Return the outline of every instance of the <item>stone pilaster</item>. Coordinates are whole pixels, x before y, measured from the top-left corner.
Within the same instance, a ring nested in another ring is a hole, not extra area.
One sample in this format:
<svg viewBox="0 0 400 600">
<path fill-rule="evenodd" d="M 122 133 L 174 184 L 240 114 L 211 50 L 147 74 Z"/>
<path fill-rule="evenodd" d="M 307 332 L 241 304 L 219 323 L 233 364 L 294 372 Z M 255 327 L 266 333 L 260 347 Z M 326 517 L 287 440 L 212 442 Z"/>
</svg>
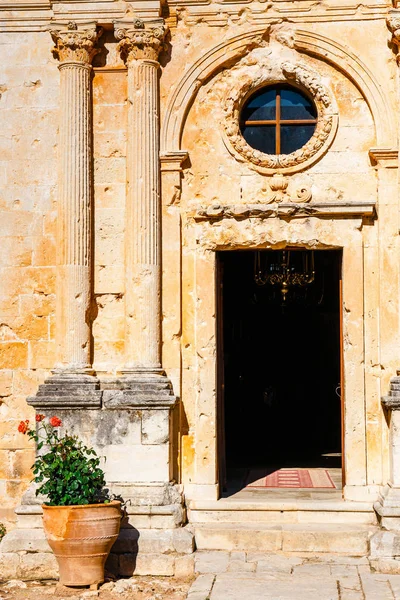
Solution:
<svg viewBox="0 0 400 600">
<path fill-rule="evenodd" d="M 92 261 L 93 250 L 92 213 L 93 208 L 92 191 L 92 153 L 91 60 L 97 52 L 96 44 L 102 30 L 98 29 L 95 22 L 79 23 L 70 22 L 65 25 L 54 24 L 50 31 L 55 46 L 52 53 L 59 60 L 60 80 L 59 193 L 58 197 L 57 242 L 57 293 L 56 316 L 57 361 L 52 377 L 41 386 L 37 395 L 29 401 L 38 408 L 69 406 L 76 407 L 100 403 L 99 385 L 91 366 L 91 343 L 93 270 Z"/>
<path fill-rule="evenodd" d="M 159 122 L 159 68 L 158 55 L 163 48 L 166 31 L 162 19 L 145 23 L 138 18 L 131 22 L 117 22 L 115 28 L 115 36 L 120 40 L 119 49 L 128 67 L 128 114 L 126 231 L 130 233 L 126 239 L 125 338 L 126 350 L 125 375 L 143 373 L 157 375 L 161 374 L 161 222 L 160 195 Z"/>
<path fill-rule="evenodd" d="M 390 475 L 389 480 L 382 490 L 378 501 L 374 503 L 374 508 L 379 518 L 382 529 L 373 536 L 370 542 L 370 559 L 372 564 L 378 571 L 400 573 L 399 549 L 400 545 L 400 371 L 397 371 L 397 376 L 391 379 L 389 395 L 382 398 L 382 404 L 390 424 L 390 435 L 389 439 Z M 392 35 L 392 43 L 397 52 L 396 58 L 398 66 L 400 63 L 398 50 L 400 45 L 400 11 L 390 9 L 387 20 L 387 25 Z M 398 166 L 398 152 L 393 150 L 382 150 L 372 149 L 369 154 L 378 165 L 387 167 Z M 397 179 L 397 198 L 399 198 L 399 187 L 400 183 Z M 398 93 L 400 93 L 400 86 L 398 80 Z M 397 215 L 399 206 L 397 201 Z M 400 140 L 400 131 L 398 137 Z"/>
</svg>

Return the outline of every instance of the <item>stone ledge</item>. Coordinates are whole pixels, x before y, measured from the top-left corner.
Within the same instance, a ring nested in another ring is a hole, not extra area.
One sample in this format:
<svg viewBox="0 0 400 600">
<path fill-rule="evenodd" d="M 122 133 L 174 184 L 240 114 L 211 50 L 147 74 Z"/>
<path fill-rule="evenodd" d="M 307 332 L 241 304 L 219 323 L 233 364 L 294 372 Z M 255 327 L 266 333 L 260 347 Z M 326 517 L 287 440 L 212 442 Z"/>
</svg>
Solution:
<svg viewBox="0 0 400 600">
<path fill-rule="evenodd" d="M 63 374 L 55 374 L 48 378 L 44 383 L 40 385 L 37 394 L 27 398 L 28 404 L 39 410 L 52 409 L 76 409 L 80 408 L 89 409 L 101 408 L 102 396 L 102 392 L 100 389 L 100 382 L 96 377 L 87 375 Z"/>
<path fill-rule="evenodd" d="M 142 409 L 148 409 L 155 410 L 160 409 L 173 408 L 177 402 L 177 398 L 163 390 L 153 392 L 149 391 L 145 393 L 145 390 L 136 391 L 128 390 L 104 390 L 103 395 L 103 406 L 107 409 L 119 409 L 123 408 Z"/>
<path fill-rule="evenodd" d="M 194 550 L 194 535 L 190 530 L 183 528 L 168 530 L 144 529 L 139 530 L 134 527 L 121 529 L 119 536 L 113 546 L 112 550 L 114 554 L 134 554 L 138 552 L 148 554 L 166 554 L 170 553 L 185 554 L 192 554 Z"/>
<path fill-rule="evenodd" d="M 15 529 L 6 535 L 0 543 L 0 553 L 16 553 L 20 552 L 35 553 L 41 552 L 48 553 L 52 552 L 49 546 L 43 529 L 34 528 L 36 529 Z"/>
</svg>

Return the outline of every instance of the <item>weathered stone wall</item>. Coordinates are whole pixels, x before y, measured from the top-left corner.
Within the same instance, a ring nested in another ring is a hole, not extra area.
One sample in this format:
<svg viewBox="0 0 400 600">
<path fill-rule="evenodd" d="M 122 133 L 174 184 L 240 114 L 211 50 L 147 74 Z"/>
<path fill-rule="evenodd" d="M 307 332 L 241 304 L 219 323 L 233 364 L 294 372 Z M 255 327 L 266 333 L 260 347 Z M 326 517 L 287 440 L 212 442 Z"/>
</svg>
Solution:
<svg viewBox="0 0 400 600">
<path fill-rule="evenodd" d="M 344 11 L 340 19 L 320 8 L 321 19 L 304 16 L 296 3 L 293 24 L 268 26 L 264 8 L 253 7 L 264 19 L 263 23 L 246 18 L 247 5 L 235 5 L 234 17 L 194 3 L 184 10 L 171 3 L 169 22 L 171 29 L 168 52 L 161 56 L 162 75 L 160 80 L 162 169 L 163 365 L 182 404 L 174 451 L 179 453 L 182 480 L 187 494 L 216 496 L 215 249 L 278 248 L 288 243 L 309 248 L 343 248 L 344 322 L 346 398 L 346 471 L 349 497 L 373 497 L 388 475 L 387 426 L 379 401 L 398 365 L 399 329 L 398 290 L 399 274 L 397 170 L 378 152 L 370 156 L 369 149 L 391 150 L 397 147 L 397 113 L 396 68 L 382 6 L 356 21 Z M 13 509 L 29 483 L 33 450 L 16 431 L 19 419 L 34 417 L 25 397 L 33 394 L 55 363 L 54 322 L 55 300 L 55 226 L 57 206 L 59 75 L 48 32 L 0 32 L 0 50 L 5 59 L 0 67 L 0 184 L 1 285 L 0 290 L 0 520 L 13 520 Z M 262 174 L 235 155 L 224 130 L 228 89 L 234 89 L 261 64 L 272 71 L 284 61 L 305 64 L 331 93 L 338 117 L 338 131 L 324 155 L 307 169 L 291 175 L 288 189 L 293 198 L 302 186 L 311 191 L 313 204 L 376 203 L 378 219 L 354 215 L 299 216 L 295 218 L 195 220 L 195 212 L 216 205 L 243 207 L 268 196 L 270 175 Z M 100 40 L 101 52 L 94 60 L 93 103 L 95 281 L 94 368 L 103 378 L 116 373 L 124 364 L 125 294 L 125 250 L 131 231 L 125 231 L 127 99 L 127 70 L 120 58 L 110 24 L 115 15 L 103 17 L 109 28 Z"/>
<path fill-rule="evenodd" d="M 116 48 L 117 44 L 112 32 L 106 32 L 100 41 L 102 50 L 94 60 L 93 97 L 94 184 L 95 210 L 95 278 L 94 289 L 97 315 L 94 324 L 93 332 L 94 340 L 94 368 L 99 374 L 112 372 L 121 367 L 124 361 L 124 249 L 126 172 L 127 86 L 127 72 Z"/>
<path fill-rule="evenodd" d="M 55 238 L 59 86 L 58 70 L 51 56 L 51 41 L 47 33 L 33 33 L 26 35 L 15 33 L 0 33 L 0 52 L 3 58 L 0 68 L 0 110 L 1 118 L 0 153 L 1 168 L 0 185 L 1 286 L 0 294 L 0 521 L 14 521 L 12 508 L 17 504 L 30 479 L 30 469 L 34 455 L 32 447 L 23 435 L 16 433 L 19 420 L 33 417 L 34 412 L 26 403 L 27 395 L 34 393 L 45 374 L 54 364 L 55 254 Z"/>
</svg>

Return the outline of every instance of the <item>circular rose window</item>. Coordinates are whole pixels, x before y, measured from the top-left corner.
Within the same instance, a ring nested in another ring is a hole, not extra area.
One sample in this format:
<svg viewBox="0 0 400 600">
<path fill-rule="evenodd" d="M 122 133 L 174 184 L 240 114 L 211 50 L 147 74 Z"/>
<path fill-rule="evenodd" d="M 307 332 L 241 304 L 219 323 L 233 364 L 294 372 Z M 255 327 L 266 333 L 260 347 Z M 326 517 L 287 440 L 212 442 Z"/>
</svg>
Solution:
<svg viewBox="0 0 400 600">
<path fill-rule="evenodd" d="M 272 155 L 289 154 L 303 147 L 313 136 L 317 122 L 317 109 L 312 99 L 298 89 L 288 85 L 265 86 L 251 95 L 244 105 L 240 117 L 240 130 L 248 145 L 261 152 Z"/>
<path fill-rule="evenodd" d="M 274 65 L 273 73 L 262 63 L 254 65 L 250 77 L 248 65 L 244 65 L 242 78 L 239 69 L 225 96 L 225 118 L 222 122 L 224 140 L 227 148 L 238 160 L 246 162 L 249 166 L 263 174 L 272 175 L 277 172 L 284 174 L 297 172 L 308 168 L 324 155 L 334 140 L 338 124 L 338 111 L 334 97 L 318 74 L 302 64 L 294 64 L 286 61 L 279 65 Z"/>
</svg>

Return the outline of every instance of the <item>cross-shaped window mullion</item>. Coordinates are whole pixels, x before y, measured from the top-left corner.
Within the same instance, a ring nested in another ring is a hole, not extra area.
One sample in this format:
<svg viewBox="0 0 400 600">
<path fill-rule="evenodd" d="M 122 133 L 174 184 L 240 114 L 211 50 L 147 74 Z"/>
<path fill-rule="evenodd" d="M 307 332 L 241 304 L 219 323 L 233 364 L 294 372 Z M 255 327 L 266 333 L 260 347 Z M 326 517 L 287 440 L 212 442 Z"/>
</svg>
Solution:
<svg viewBox="0 0 400 600">
<path fill-rule="evenodd" d="M 276 93 L 276 154 L 278 155 L 280 154 L 281 144 L 281 132 L 280 128 L 281 110 L 281 99 L 280 88 L 277 88 Z"/>
</svg>

